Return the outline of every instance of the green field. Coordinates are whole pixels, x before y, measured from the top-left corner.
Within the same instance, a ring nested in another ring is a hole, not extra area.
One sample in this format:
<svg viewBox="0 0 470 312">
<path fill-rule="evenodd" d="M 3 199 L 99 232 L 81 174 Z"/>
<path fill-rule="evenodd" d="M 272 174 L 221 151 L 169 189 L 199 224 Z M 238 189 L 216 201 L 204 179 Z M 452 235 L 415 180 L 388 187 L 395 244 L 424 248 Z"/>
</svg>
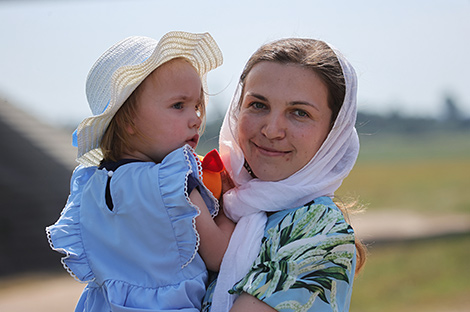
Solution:
<svg viewBox="0 0 470 312">
<path fill-rule="evenodd" d="M 465 212 L 470 213 L 470 134 L 464 133 L 450 133 L 445 135 L 441 134 L 414 136 L 361 136 L 361 151 L 356 166 L 337 192 L 339 196 L 347 194 L 355 196 L 371 210 L 381 209 L 412 210 L 429 213 L 440 213 Z"/>
<path fill-rule="evenodd" d="M 422 311 L 431 312 L 448 312 L 467 311 L 470 304 L 470 234 L 460 236 L 396 244 L 371 248 L 369 259 L 363 271 L 356 277 L 351 304 L 350 312 L 398 312 L 418 312 Z"/>
<path fill-rule="evenodd" d="M 361 137 L 361 152 L 356 166 L 337 194 L 348 194 L 358 197 L 360 202 L 367 207 L 366 212 L 381 209 L 408 210 L 426 214 L 470 213 L 470 134 L 454 134 L 400 137 L 396 136 Z M 374 246 L 369 247 L 369 258 L 364 270 L 356 279 L 350 311 L 412 312 L 419 311 L 466 311 L 470 303 L 470 234 L 434 239 Z"/>
</svg>

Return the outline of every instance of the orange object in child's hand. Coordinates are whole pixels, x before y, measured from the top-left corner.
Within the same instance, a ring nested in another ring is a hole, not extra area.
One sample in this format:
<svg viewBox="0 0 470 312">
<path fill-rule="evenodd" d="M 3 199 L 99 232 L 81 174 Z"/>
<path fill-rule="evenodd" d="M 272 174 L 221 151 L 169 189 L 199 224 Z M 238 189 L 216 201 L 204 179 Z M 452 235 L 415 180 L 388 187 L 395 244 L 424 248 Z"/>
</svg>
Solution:
<svg viewBox="0 0 470 312">
<path fill-rule="evenodd" d="M 222 179 L 221 175 L 224 170 L 224 165 L 220 156 L 216 149 L 215 149 L 203 156 L 198 155 L 202 163 L 202 179 L 205 186 L 211 191 L 215 198 L 219 199 L 222 193 Z"/>
</svg>

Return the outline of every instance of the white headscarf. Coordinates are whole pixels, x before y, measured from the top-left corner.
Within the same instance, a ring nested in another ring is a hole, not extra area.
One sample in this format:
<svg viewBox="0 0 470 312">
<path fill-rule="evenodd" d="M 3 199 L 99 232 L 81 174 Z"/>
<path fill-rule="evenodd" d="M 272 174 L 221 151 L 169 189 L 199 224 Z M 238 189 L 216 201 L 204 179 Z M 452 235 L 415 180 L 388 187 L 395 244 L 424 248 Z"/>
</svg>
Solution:
<svg viewBox="0 0 470 312">
<path fill-rule="evenodd" d="M 344 101 L 333 127 L 319 150 L 307 165 L 286 179 L 274 182 L 264 181 L 251 177 L 244 167 L 245 158 L 237 140 L 238 105 L 241 95 L 241 85 L 238 86 L 222 126 L 219 141 L 220 153 L 227 170 L 235 183 L 236 187 L 223 195 L 224 209 L 227 215 L 237 224 L 224 257 L 219 274 L 211 308 L 211 312 L 228 312 L 237 296 L 228 294 L 228 290 L 246 275 L 259 253 L 267 219 L 266 212 L 278 211 L 302 206 L 316 198 L 323 196 L 333 197 L 335 192 L 352 169 L 357 158 L 359 150 L 359 141 L 355 127 L 356 117 L 356 106 L 357 78 L 353 68 L 340 52 L 330 46 L 335 53 L 342 67 L 346 85 L 346 92 Z"/>
</svg>

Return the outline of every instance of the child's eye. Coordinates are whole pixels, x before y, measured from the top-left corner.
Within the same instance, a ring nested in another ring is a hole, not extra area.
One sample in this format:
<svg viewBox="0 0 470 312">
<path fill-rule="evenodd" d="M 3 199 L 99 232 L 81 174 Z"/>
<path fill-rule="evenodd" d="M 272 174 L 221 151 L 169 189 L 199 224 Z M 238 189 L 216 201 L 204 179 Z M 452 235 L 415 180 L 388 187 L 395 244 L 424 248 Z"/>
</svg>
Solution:
<svg viewBox="0 0 470 312">
<path fill-rule="evenodd" d="M 172 105 L 172 107 L 176 109 L 182 109 L 183 107 L 183 103 L 181 102 L 179 102 Z"/>
<path fill-rule="evenodd" d="M 195 110 L 196 112 L 198 117 L 201 117 L 202 116 L 203 108 L 202 104 L 200 103 L 199 103 L 195 106 Z"/>
</svg>

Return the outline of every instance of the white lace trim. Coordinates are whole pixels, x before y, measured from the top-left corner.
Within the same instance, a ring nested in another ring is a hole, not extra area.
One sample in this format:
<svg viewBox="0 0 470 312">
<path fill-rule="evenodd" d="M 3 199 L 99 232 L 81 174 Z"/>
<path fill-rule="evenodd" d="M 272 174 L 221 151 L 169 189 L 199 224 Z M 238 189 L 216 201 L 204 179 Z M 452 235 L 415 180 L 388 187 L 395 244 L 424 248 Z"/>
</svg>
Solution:
<svg viewBox="0 0 470 312">
<path fill-rule="evenodd" d="M 55 251 L 65 255 L 60 260 L 64 268 L 69 274 L 72 277 L 77 281 L 84 284 L 95 281 L 95 278 L 88 280 L 83 281 L 78 278 L 73 272 L 71 268 L 66 264 L 65 260 L 69 258 L 72 255 L 66 249 L 62 248 L 56 248 L 53 244 L 49 227 L 46 228 L 46 233 L 49 244 L 51 249 Z"/>
<path fill-rule="evenodd" d="M 193 149 L 188 145 L 186 145 L 183 150 L 185 159 L 188 165 L 189 169 L 186 174 L 184 186 L 184 191 L 185 197 L 190 206 L 196 209 L 197 213 L 192 219 L 192 224 L 193 228 L 196 238 L 196 244 L 194 252 L 191 257 L 187 262 L 182 265 L 182 269 L 183 268 L 190 264 L 195 257 L 199 248 L 200 244 L 200 236 L 196 228 L 196 217 L 201 214 L 200 208 L 192 203 L 189 197 L 187 184 L 189 175 L 193 172 L 193 167 L 190 159 L 190 155 L 193 155 L 197 165 L 197 176 L 201 183 L 202 171 L 202 164 L 195 153 Z M 202 182 L 203 188 L 205 188 L 206 192 L 214 202 L 215 206 L 214 212 L 210 214 L 214 218 L 218 213 L 219 209 L 219 205 L 218 201 Z"/>
</svg>

